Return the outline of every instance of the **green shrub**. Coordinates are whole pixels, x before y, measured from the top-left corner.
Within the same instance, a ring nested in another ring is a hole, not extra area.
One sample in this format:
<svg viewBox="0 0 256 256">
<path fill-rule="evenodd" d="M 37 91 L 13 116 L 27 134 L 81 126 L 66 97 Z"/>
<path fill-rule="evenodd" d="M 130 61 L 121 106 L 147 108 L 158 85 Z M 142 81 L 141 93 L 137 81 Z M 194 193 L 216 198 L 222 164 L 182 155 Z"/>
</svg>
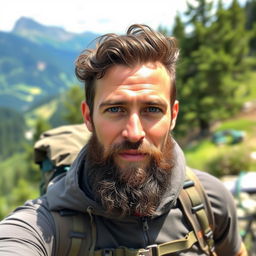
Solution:
<svg viewBox="0 0 256 256">
<path fill-rule="evenodd" d="M 226 175 L 237 175 L 242 171 L 247 171 L 249 170 L 251 165 L 250 150 L 242 146 L 236 146 L 224 152 L 223 151 L 218 154 L 218 155 L 208 162 L 207 166 L 208 172 L 209 172 L 214 175 L 214 176 L 219 177 Z"/>
</svg>

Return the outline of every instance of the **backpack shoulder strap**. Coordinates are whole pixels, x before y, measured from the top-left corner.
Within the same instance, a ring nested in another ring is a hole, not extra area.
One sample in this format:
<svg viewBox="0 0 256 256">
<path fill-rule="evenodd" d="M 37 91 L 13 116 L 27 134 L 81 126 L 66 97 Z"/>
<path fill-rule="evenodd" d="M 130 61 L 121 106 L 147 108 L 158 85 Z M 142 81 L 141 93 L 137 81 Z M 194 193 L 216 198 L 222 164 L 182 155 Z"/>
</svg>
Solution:
<svg viewBox="0 0 256 256">
<path fill-rule="evenodd" d="M 210 204 L 206 194 L 199 180 L 192 170 L 188 168 L 186 172 L 186 179 L 182 190 L 179 197 L 182 208 L 187 218 L 193 229 L 193 231 L 189 232 L 184 239 L 177 240 L 158 245 L 151 245 L 144 249 L 131 249 L 123 247 L 112 249 L 106 249 L 94 251 L 96 239 L 96 227 L 91 213 L 85 214 L 70 210 L 52 211 L 55 224 L 56 234 L 55 256 L 74 256 L 87 255 L 86 252 L 91 256 L 108 256 L 112 255 L 123 256 L 154 255 L 163 255 L 170 253 L 188 249 L 195 243 L 198 241 L 201 249 L 207 253 L 207 255 L 215 256 L 213 235 L 214 219 Z"/>
<path fill-rule="evenodd" d="M 178 240 L 171 241 L 158 245 L 154 244 L 147 247 L 146 248 L 136 249 L 121 247 L 114 249 L 109 248 L 105 249 L 95 250 L 96 234 L 96 228 L 91 210 L 87 209 L 88 214 L 83 214 L 68 210 L 58 211 L 51 211 L 55 222 L 56 235 L 55 256 L 82 256 L 86 255 L 93 256 L 146 256 L 150 255 L 153 256 L 160 256 L 188 249 L 195 243 L 198 241 L 194 231 L 189 232 L 185 237 Z"/>
<path fill-rule="evenodd" d="M 55 224 L 56 239 L 55 242 L 55 256 L 73 256 L 84 255 L 84 252 L 88 251 L 91 243 L 91 231 L 90 218 L 87 214 L 83 214 L 75 211 L 67 210 L 63 210 L 59 211 L 51 211 Z"/>
<path fill-rule="evenodd" d="M 213 238 L 214 220 L 213 215 L 208 197 L 200 181 L 194 172 L 189 168 L 187 168 L 186 173 L 186 179 L 184 184 L 183 189 L 180 194 L 179 199 L 183 210 L 186 216 L 195 232 L 197 239 L 202 250 L 206 252 L 210 255 L 216 255 L 214 252 L 214 242 Z"/>
</svg>

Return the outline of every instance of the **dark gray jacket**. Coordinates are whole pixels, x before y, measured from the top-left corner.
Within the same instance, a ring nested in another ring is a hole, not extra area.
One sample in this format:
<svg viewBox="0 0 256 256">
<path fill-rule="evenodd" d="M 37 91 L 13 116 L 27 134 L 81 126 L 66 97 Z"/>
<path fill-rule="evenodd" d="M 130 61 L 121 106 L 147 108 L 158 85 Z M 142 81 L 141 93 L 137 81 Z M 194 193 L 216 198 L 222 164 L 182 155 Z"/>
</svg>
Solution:
<svg viewBox="0 0 256 256">
<path fill-rule="evenodd" d="M 182 188 L 185 176 L 185 162 L 183 153 L 177 144 L 175 150 L 177 159 L 175 167 L 172 172 L 170 186 L 163 198 L 154 216 L 149 218 L 134 216 L 130 216 L 121 218 L 114 215 L 106 214 L 102 207 L 93 200 L 86 177 L 86 147 L 82 150 L 66 176 L 57 181 L 49 187 L 46 195 L 35 200 L 26 202 L 25 205 L 18 208 L 0 223 L 0 255 L 11 256 L 23 255 L 38 256 L 47 256 L 54 255 L 55 245 L 55 229 L 54 221 L 50 212 L 52 210 L 69 209 L 82 212 L 86 212 L 89 207 L 93 209 L 97 231 L 97 237 L 95 249 L 112 248 L 123 246 L 131 248 L 144 248 L 152 244 L 157 244 L 166 242 L 184 237 L 191 229 L 177 203 L 177 199 Z M 213 210 L 215 223 L 214 232 L 214 238 L 218 256 L 232 256 L 237 254 L 241 245 L 241 241 L 238 231 L 236 212 L 232 196 L 225 188 L 220 181 L 204 172 L 195 171 L 207 193 Z M 195 243 L 191 250 L 175 254 L 176 255 L 205 255 Z M 84 178 L 80 178 L 82 173 Z M 145 230 L 145 221 L 147 227 Z"/>
</svg>

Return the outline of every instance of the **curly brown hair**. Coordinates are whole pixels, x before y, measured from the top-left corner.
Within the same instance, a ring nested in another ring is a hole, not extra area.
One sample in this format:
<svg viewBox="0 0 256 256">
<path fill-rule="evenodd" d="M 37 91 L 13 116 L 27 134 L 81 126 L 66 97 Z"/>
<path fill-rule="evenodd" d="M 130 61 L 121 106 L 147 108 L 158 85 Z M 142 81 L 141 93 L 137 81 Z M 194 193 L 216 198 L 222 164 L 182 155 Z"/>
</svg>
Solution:
<svg viewBox="0 0 256 256">
<path fill-rule="evenodd" d="M 153 30 L 147 25 L 134 24 L 129 27 L 125 35 L 107 34 L 100 37 L 95 49 L 88 49 L 81 53 L 81 54 L 76 61 L 75 74 L 80 81 L 84 82 L 85 88 L 86 101 L 90 109 L 90 113 L 92 114 L 95 91 L 94 81 L 103 77 L 106 71 L 112 66 L 120 64 L 127 65 L 128 67 L 132 67 L 138 64 L 143 64 L 149 62 L 158 62 L 162 63 L 170 74 L 172 84 L 171 99 L 171 104 L 172 106 L 176 98 L 176 74 L 176 64 L 179 54 L 179 50 L 175 38 L 166 36 Z"/>
</svg>

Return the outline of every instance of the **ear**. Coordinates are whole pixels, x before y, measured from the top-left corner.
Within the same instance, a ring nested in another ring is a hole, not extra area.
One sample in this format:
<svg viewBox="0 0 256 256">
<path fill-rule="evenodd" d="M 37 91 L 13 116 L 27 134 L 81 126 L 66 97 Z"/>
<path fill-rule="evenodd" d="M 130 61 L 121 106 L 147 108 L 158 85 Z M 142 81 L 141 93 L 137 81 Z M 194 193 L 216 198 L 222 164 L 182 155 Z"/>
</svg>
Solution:
<svg viewBox="0 0 256 256">
<path fill-rule="evenodd" d="M 84 100 L 81 104 L 81 109 L 84 121 L 85 124 L 90 132 L 94 131 L 93 130 L 93 126 L 91 118 L 90 111 L 89 107 L 85 101 Z"/>
<path fill-rule="evenodd" d="M 172 117 L 171 126 L 171 130 L 173 130 L 176 124 L 176 122 L 179 110 L 179 103 L 176 99 L 175 101 L 172 108 Z"/>
</svg>

